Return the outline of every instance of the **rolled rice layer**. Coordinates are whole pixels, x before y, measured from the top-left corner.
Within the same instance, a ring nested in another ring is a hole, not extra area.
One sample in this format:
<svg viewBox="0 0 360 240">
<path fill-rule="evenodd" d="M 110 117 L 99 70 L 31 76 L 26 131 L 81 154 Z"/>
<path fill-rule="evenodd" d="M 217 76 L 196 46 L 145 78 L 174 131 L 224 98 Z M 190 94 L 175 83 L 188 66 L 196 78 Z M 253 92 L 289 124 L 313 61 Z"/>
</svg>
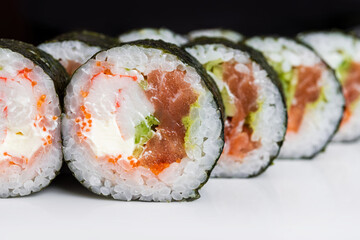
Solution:
<svg viewBox="0 0 360 240">
<path fill-rule="evenodd" d="M 208 72 L 215 80 L 221 92 L 225 106 L 226 119 L 225 122 L 225 144 L 224 151 L 212 173 L 212 177 L 248 177 L 258 175 L 266 169 L 277 155 L 286 131 L 286 110 L 282 95 L 280 90 L 269 76 L 268 72 L 258 63 L 253 60 L 247 51 L 239 49 L 222 44 L 219 42 L 212 43 L 210 38 L 207 43 L 196 44 L 196 42 L 185 49 L 196 58 L 204 65 Z M 228 72 L 231 65 L 235 67 L 232 72 Z M 235 81 L 238 81 L 234 87 Z"/>
<path fill-rule="evenodd" d="M 336 32 L 318 32 L 303 34 L 299 34 L 299 39 L 310 45 L 334 70 L 338 78 L 342 85 L 346 105 L 343 119 L 341 123 L 340 127 L 333 140 L 336 141 L 353 141 L 360 138 L 360 39 L 352 35 L 334 31 Z"/>
<path fill-rule="evenodd" d="M 293 40 L 284 38 L 265 37 L 265 38 L 254 37 L 246 41 L 246 43 L 262 52 L 270 63 L 278 73 L 284 89 L 288 108 L 289 119 L 287 132 L 284 144 L 280 152 L 280 158 L 311 158 L 325 148 L 337 129 L 342 116 L 344 104 L 344 100 L 339 82 L 331 69 L 327 67 L 317 55 L 307 47 Z"/>
<path fill-rule="evenodd" d="M 28 51 L 29 55 L 37 55 L 40 61 L 50 64 L 46 60 L 49 56 L 37 51 L 34 47 L 13 41 L 9 42 L 3 39 L 0 43 L 0 59 L 0 119 L 0 143 L 0 197 L 8 197 L 23 196 L 38 191 L 47 186 L 59 170 L 62 164 L 62 158 L 60 128 L 60 116 L 61 112 L 58 98 L 53 81 L 43 68 L 44 66 L 37 65 L 34 61 L 6 47 L 2 44 L 6 43 L 11 45 L 20 52 Z"/>
<path fill-rule="evenodd" d="M 201 37 L 216 38 L 221 38 L 237 43 L 241 42 L 244 38 L 245 37 L 241 34 L 237 32 L 231 30 L 223 29 L 199 29 L 201 30 L 196 30 L 189 32 L 188 36 L 191 41 Z"/>
<path fill-rule="evenodd" d="M 71 32 L 63 34 L 49 41 L 41 44 L 37 47 L 49 54 L 60 62 L 67 71 L 69 75 L 72 75 L 74 71 L 96 53 L 103 49 L 106 49 L 117 44 L 117 40 L 102 34 L 94 32 L 86 31 L 81 31 L 77 32 Z"/>
<path fill-rule="evenodd" d="M 172 53 L 163 50 L 157 44 L 168 46 L 162 42 L 152 41 L 144 41 L 124 45 L 100 52 L 85 64 L 74 74 L 68 87 L 65 100 L 66 116 L 63 121 L 64 153 L 69 166 L 78 180 L 95 193 L 121 200 L 163 201 L 194 199 L 198 197 L 198 190 L 206 181 L 210 172 L 219 156 L 223 147 L 221 113 L 213 94 L 207 87 L 197 68 Z"/>
<path fill-rule="evenodd" d="M 162 28 L 158 29 L 150 28 L 144 28 L 142 29 L 137 29 L 120 35 L 119 37 L 119 41 L 122 42 L 129 42 L 139 40 L 147 39 L 156 40 L 160 40 L 180 46 L 188 42 L 188 40 L 184 37 L 179 34 L 175 33 L 168 29 Z"/>
<path fill-rule="evenodd" d="M 83 64 L 92 56 L 97 52 L 101 50 L 101 48 L 97 46 L 90 46 L 85 43 L 75 40 L 68 40 L 70 41 L 54 42 L 44 43 L 38 46 L 42 50 L 46 52 L 51 55 L 60 62 L 70 75 L 81 65 Z"/>
</svg>

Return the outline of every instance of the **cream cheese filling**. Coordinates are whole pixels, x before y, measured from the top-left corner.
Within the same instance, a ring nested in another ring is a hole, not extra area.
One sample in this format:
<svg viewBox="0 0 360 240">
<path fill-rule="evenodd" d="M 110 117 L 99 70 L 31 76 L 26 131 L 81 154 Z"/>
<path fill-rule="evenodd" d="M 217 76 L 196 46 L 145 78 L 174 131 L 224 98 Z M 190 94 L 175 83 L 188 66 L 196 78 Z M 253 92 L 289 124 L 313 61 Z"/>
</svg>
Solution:
<svg viewBox="0 0 360 240">
<path fill-rule="evenodd" d="M 88 139 L 88 141 L 97 157 L 108 156 L 116 156 L 121 155 L 125 157 L 127 156 L 131 156 L 135 147 L 134 136 L 124 139 L 118 126 L 114 114 L 114 116 L 109 119 L 103 120 L 92 118 L 92 126 L 88 132 L 83 133 Z"/>
<path fill-rule="evenodd" d="M 12 157 L 25 158 L 30 159 L 33 155 L 39 148 L 43 146 L 43 139 L 46 135 L 42 129 L 33 125 L 33 122 L 22 126 L 9 126 L 6 131 L 6 135 L 3 141 L 0 145 L 0 162 Z"/>
</svg>

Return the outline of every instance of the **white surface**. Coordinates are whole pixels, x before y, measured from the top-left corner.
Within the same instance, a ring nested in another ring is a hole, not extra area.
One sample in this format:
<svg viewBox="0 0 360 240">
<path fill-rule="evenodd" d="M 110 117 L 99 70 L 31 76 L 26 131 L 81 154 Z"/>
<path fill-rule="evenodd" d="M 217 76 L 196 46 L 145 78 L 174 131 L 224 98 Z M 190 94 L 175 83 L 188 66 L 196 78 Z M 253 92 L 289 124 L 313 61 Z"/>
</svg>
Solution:
<svg viewBox="0 0 360 240">
<path fill-rule="evenodd" d="M 194 202 L 164 203 L 126 202 L 110 200 L 95 196 L 82 187 L 71 177 L 60 177 L 44 191 L 24 198 L 0 199 L 0 239 L 99 239 L 206 239 L 327 239 L 360 239 L 360 143 L 343 145 L 331 143 L 326 152 L 312 161 L 302 160 L 279 160 L 262 175 L 252 179 L 210 179 L 201 191 L 202 197 Z"/>
</svg>

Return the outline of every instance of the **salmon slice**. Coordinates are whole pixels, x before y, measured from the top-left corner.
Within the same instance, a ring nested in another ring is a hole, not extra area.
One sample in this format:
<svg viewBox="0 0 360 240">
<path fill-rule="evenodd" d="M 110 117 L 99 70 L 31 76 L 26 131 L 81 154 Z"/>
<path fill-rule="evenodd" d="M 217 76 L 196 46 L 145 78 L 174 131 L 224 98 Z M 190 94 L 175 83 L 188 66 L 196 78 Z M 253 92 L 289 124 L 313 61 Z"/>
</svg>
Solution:
<svg viewBox="0 0 360 240">
<path fill-rule="evenodd" d="M 316 102 L 320 95 L 321 91 L 320 83 L 321 79 L 322 69 L 320 65 L 314 66 L 300 66 L 296 68 L 298 76 L 298 81 L 295 92 L 294 98 L 290 107 L 288 115 L 288 127 L 287 131 L 297 133 L 299 130 L 303 120 L 307 104 L 311 103 Z"/>
<path fill-rule="evenodd" d="M 351 106 L 358 98 L 359 100 L 360 92 L 360 63 L 354 62 L 352 62 L 348 71 L 343 87 L 343 91 L 345 99 L 345 111 L 344 116 L 342 120 L 341 125 L 342 126 L 348 122 L 351 118 L 352 114 Z"/>
<path fill-rule="evenodd" d="M 150 169 L 153 173 L 157 175 L 172 163 L 178 162 L 186 156 L 184 140 L 186 132 L 182 119 L 189 114 L 191 105 L 197 101 L 198 94 L 193 91 L 190 84 L 184 80 L 185 72 L 178 70 L 170 72 L 156 70 L 149 73 L 147 77 L 147 87 L 145 91 L 146 97 L 154 107 L 154 116 L 160 123 L 152 128 L 155 133 L 142 147 L 143 150 L 139 156 L 132 155 L 128 159 L 133 167 L 143 166 Z M 93 124 L 94 118 L 89 110 L 84 105 L 80 106 L 81 115 L 76 121 L 78 124 L 78 135 L 80 142 L 87 141 L 87 133 L 94 130 Z M 123 155 L 107 155 L 105 156 L 96 156 L 101 161 L 106 161 L 115 165 L 118 161 L 126 157 Z M 103 78 L 107 75 L 111 77 L 115 76 L 108 68 L 104 67 L 102 71 L 94 75 L 91 79 L 92 84 L 98 81 L 98 77 Z M 133 82 L 138 79 L 134 76 L 119 75 L 120 78 L 130 78 Z M 90 94 L 86 91 L 81 91 L 81 96 L 85 98 Z M 118 101 L 114 101 L 115 107 L 117 110 L 121 105 Z M 122 93 L 122 89 L 119 89 L 118 93 Z M 125 140 L 124 136 L 121 132 L 121 137 Z"/>
<path fill-rule="evenodd" d="M 152 138 L 145 144 L 143 153 L 139 160 L 141 166 L 148 167 L 153 173 L 158 174 L 172 163 L 178 161 L 186 156 L 184 141 L 186 130 L 184 125 L 181 119 L 189 114 L 191 104 L 195 103 L 199 95 L 193 91 L 191 85 L 184 80 L 185 72 L 179 70 L 175 70 L 171 72 L 167 72 L 156 70 L 147 75 L 148 87 L 146 91 L 146 95 L 150 102 L 154 105 L 155 111 L 154 116 L 158 119 L 160 123 L 156 128 L 156 132 Z"/>
<path fill-rule="evenodd" d="M 65 101 L 66 116 L 63 121 L 64 145 L 64 154 L 72 172 L 78 172 L 75 176 L 82 184 L 94 193 L 121 200 L 160 201 L 176 201 L 198 198 L 197 191 L 206 182 L 222 151 L 224 142 L 223 135 L 223 108 L 220 95 L 213 80 L 207 75 L 201 64 L 194 59 L 182 49 L 162 41 L 147 40 L 123 44 L 97 53 L 75 72 L 67 88 Z"/>
<path fill-rule="evenodd" d="M 252 65 L 247 63 L 246 67 L 250 70 L 249 73 L 244 73 L 240 72 L 235 69 L 237 62 L 233 61 L 223 63 L 223 81 L 228 85 L 230 92 L 235 96 L 236 114 L 232 117 L 227 117 L 225 124 L 225 142 L 224 153 L 241 159 L 246 156 L 247 153 L 260 146 L 260 142 L 254 142 L 251 140 L 252 130 L 245 122 L 246 117 L 252 112 L 256 112 L 258 108 L 257 100 L 258 94 L 257 88 L 254 82 L 254 77 L 252 74 Z"/>
</svg>

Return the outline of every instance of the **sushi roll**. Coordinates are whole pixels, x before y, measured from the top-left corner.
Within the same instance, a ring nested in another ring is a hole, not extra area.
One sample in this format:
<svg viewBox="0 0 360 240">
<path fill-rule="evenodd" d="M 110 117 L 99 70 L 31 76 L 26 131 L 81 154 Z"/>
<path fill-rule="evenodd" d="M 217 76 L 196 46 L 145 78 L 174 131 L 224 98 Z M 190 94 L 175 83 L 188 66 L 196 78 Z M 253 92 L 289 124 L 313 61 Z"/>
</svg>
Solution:
<svg viewBox="0 0 360 240">
<path fill-rule="evenodd" d="M 268 65 L 260 53 L 242 44 L 235 44 L 226 40 L 211 38 L 199 38 L 183 47 L 200 62 L 217 84 L 222 97 L 225 108 L 225 146 L 222 154 L 212 173 L 212 177 L 251 177 L 261 174 L 272 163 L 273 159 L 277 156 L 286 132 L 286 122 L 287 118 L 285 102 L 281 90 L 280 83 L 275 73 Z"/>
<path fill-rule="evenodd" d="M 198 190 L 207 180 L 223 149 L 223 108 L 220 94 L 215 84 L 197 61 L 184 51 L 174 45 L 158 40 L 140 40 L 120 45 L 98 53 L 74 73 L 66 91 L 65 103 L 66 115 L 63 121 L 64 155 L 69 167 L 80 182 L 95 193 L 121 200 L 162 201 L 179 201 L 199 198 Z"/>
<path fill-rule="evenodd" d="M 165 28 L 144 28 L 140 29 L 136 29 L 125 33 L 120 35 L 118 39 L 119 39 L 120 42 L 128 42 L 138 40 L 150 39 L 155 40 L 160 40 L 180 46 L 188 42 L 187 38 L 183 37 L 183 36 Z"/>
<path fill-rule="evenodd" d="M 62 155 L 60 129 L 60 118 L 61 110 L 58 96 L 66 86 L 67 74 L 61 65 L 49 55 L 33 46 L 28 44 L 13 40 L 0 39 L 0 159 L 0 197 L 4 198 L 27 195 L 33 192 L 37 192 L 47 186 L 61 168 L 62 162 Z"/>
<path fill-rule="evenodd" d="M 117 40 L 99 33 L 87 31 L 82 31 L 66 33 L 55 38 L 47 42 L 41 44 L 37 47 L 46 52 L 59 61 L 64 67 L 69 75 L 72 75 L 75 70 L 97 52 L 103 49 L 106 49 L 117 44 Z"/>
<path fill-rule="evenodd" d="M 333 140 L 336 141 L 353 141 L 360 138 L 360 39 L 355 36 L 338 31 L 330 31 L 328 32 L 320 32 L 304 33 L 299 35 L 299 39 L 310 45 L 334 70 L 342 86 L 344 97 L 345 95 L 345 112 L 340 127 Z"/>
<path fill-rule="evenodd" d="M 278 37 L 255 37 L 245 40 L 247 44 L 262 52 L 270 64 L 276 71 L 281 81 L 285 95 L 288 112 L 288 125 L 284 143 L 279 156 L 281 158 L 312 158 L 324 149 L 337 130 L 342 117 L 344 106 L 344 98 L 341 91 L 341 86 L 334 73 L 321 59 L 316 53 L 306 46 L 290 38 Z"/>
<path fill-rule="evenodd" d="M 216 28 L 214 29 L 204 29 L 196 30 L 189 32 L 188 37 L 191 41 L 196 40 L 194 39 L 202 37 L 215 38 L 221 38 L 226 39 L 235 43 L 237 43 L 241 42 L 244 38 L 245 37 L 241 34 L 235 31 L 226 29 Z"/>
</svg>

